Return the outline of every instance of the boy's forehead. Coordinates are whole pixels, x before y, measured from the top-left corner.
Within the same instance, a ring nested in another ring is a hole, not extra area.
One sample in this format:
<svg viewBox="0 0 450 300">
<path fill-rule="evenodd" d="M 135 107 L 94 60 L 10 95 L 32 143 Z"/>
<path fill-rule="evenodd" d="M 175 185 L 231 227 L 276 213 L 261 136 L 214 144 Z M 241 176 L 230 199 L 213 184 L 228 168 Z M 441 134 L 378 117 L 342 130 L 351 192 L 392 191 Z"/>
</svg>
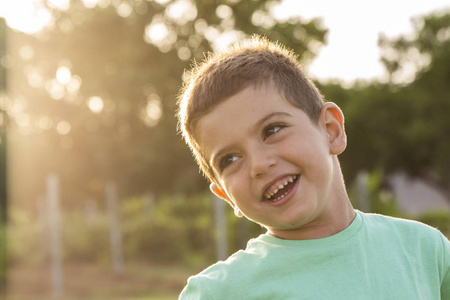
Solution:
<svg viewBox="0 0 450 300">
<path fill-rule="evenodd" d="M 273 85 L 268 84 L 250 85 L 236 94 L 223 100 L 215 106 L 198 120 L 196 127 L 196 138 L 203 154 L 210 160 L 212 152 L 217 148 L 226 147 L 228 144 L 245 137 L 245 134 L 250 133 L 258 129 L 258 125 L 268 116 L 272 115 L 277 112 L 288 112 L 299 109 L 286 99 Z"/>
</svg>

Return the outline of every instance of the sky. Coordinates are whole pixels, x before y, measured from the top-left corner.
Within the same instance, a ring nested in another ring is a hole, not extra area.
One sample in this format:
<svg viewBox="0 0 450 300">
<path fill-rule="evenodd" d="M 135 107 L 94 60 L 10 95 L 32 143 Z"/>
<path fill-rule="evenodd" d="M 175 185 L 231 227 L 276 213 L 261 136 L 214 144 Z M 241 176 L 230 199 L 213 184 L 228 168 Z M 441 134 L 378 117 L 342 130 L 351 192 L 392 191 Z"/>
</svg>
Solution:
<svg viewBox="0 0 450 300">
<path fill-rule="evenodd" d="M 367 80 L 383 78 L 384 70 L 379 60 L 380 55 L 377 43 L 380 32 L 390 38 L 413 33 L 411 18 L 428 14 L 432 12 L 445 10 L 450 11 L 450 0 L 338 0 L 283 0 L 282 4 L 276 7 L 273 14 L 282 19 L 292 15 L 299 15 L 306 21 L 312 18 L 321 18 L 324 27 L 328 29 L 327 45 L 320 48 L 318 55 L 307 69 L 309 75 L 320 80 L 338 79 L 344 82 L 351 83 L 356 80 Z M 35 12 L 30 4 L 34 0 L 0 0 L 0 16 L 5 16 L 11 27 L 19 28 L 23 31 L 30 32 L 48 22 L 51 16 L 43 10 L 39 10 L 36 18 L 30 18 Z M 55 6 L 65 10 L 69 4 L 69 0 L 48 0 Z M 82 0 L 87 4 L 96 2 L 99 0 Z M 34 19 L 35 23 L 26 22 Z"/>
<path fill-rule="evenodd" d="M 382 79 L 385 74 L 382 65 L 379 61 L 380 53 L 377 44 L 380 32 L 391 39 L 401 35 L 411 35 L 413 31 L 413 25 L 410 18 L 421 16 L 436 11 L 450 11 L 450 0 L 338 0 L 284 0 L 276 13 L 280 17 L 286 17 L 290 15 L 298 15 L 308 20 L 315 17 L 321 18 L 324 26 L 328 29 L 327 45 L 321 49 L 318 55 L 308 68 L 309 75 L 322 80 L 337 79 L 350 83 L 357 79 L 363 80 Z"/>
</svg>

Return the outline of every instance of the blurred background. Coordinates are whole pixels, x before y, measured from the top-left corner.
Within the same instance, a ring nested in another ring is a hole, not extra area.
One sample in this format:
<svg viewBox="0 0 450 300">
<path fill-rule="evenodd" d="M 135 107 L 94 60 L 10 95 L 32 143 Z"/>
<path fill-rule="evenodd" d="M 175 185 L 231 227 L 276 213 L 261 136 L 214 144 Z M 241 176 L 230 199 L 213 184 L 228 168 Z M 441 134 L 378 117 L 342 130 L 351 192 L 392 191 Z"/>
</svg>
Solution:
<svg viewBox="0 0 450 300">
<path fill-rule="evenodd" d="M 0 6 L 0 75 L 0 299 L 176 299 L 188 277 L 245 246 L 247 240 L 264 232 L 259 226 L 237 218 L 225 203 L 212 197 L 189 152 L 176 130 L 176 97 L 186 69 L 196 60 L 203 60 L 204 52 L 217 50 L 254 33 L 262 34 L 295 50 L 307 73 L 313 77 L 326 99 L 337 103 L 344 110 L 349 146 L 340 158 L 352 203 L 360 210 L 416 219 L 436 227 L 450 237 L 450 18 L 450 4 L 446 1 L 404 1 L 248 0 L 3 0 Z"/>
</svg>

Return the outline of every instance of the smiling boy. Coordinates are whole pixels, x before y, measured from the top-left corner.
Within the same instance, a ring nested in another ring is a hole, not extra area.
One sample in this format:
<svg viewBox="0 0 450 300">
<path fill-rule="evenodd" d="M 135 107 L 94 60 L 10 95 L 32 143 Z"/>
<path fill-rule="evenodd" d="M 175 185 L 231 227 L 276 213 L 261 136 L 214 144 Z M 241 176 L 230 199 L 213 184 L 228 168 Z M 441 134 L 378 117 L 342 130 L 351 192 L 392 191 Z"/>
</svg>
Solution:
<svg viewBox="0 0 450 300">
<path fill-rule="evenodd" d="M 343 115 L 338 106 L 330 102 L 325 102 L 313 83 L 305 77 L 294 55 L 282 47 L 265 39 L 255 37 L 228 50 L 212 56 L 194 71 L 181 93 L 179 116 L 180 126 L 184 137 L 206 177 L 211 181 L 210 190 L 231 205 L 239 217 L 243 216 L 267 229 L 267 233 L 249 242 L 246 249 L 237 252 L 224 262 L 219 262 L 189 280 L 179 299 L 450 299 L 450 246 L 448 241 L 439 231 L 419 223 L 355 211 L 347 195 L 338 157 L 346 148 L 346 138 Z"/>
</svg>

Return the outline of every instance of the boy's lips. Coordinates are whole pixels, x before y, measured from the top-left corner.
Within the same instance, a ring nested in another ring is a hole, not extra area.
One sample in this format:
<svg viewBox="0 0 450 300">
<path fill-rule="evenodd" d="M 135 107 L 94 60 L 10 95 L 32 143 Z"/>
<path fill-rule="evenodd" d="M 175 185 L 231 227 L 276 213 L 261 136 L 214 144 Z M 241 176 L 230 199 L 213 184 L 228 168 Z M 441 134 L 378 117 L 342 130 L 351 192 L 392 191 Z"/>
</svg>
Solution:
<svg viewBox="0 0 450 300">
<path fill-rule="evenodd" d="M 299 177 L 299 175 L 287 175 L 282 177 L 275 180 L 267 186 L 264 190 L 263 196 L 263 200 L 276 202 L 285 197 L 290 191 L 293 186 L 297 181 Z"/>
</svg>

